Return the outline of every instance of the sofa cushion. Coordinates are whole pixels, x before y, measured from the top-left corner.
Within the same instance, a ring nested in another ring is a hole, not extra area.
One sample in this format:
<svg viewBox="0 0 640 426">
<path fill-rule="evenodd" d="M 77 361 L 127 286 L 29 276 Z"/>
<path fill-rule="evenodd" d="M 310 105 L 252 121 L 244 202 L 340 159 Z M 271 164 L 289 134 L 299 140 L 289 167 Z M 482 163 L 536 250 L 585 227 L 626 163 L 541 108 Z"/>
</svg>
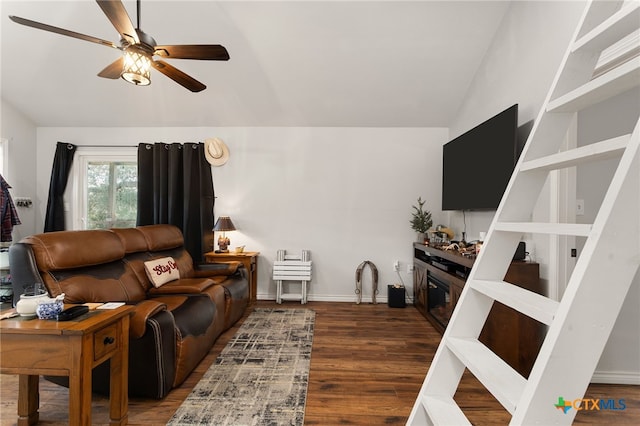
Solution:
<svg viewBox="0 0 640 426">
<path fill-rule="evenodd" d="M 216 284 L 213 280 L 206 278 L 181 278 L 167 283 L 161 287 L 151 288 L 148 291 L 149 295 L 157 296 L 155 295 L 180 294 L 196 294 L 205 293 L 207 289 Z"/>
<path fill-rule="evenodd" d="M 146 275 L 152 283 L 155 288 L 158 288 L 171 281 L 178 280 L 180 277 L 180 273 L 177 265 L 175 261 L 172 257 L 164 257 L 144 262 Z"/>
<path fill-rule="evenodd" d="M 119 238 L 112 232 L 105 230 L 85 230 L 81 231 L 62 231 L 45 233 L 27 237 L 21 241 L 31 245 L 40 272 L 47 272 L 51 270 L 62 270 L 101 264 L 121 259 L 124 255 L 124 248 Z"/>
<path fill-rule="evenodd" d="M 40 274 L 52 298 L 64 292 L 66 303 L 107 302 L 117 301 L 131 303 L 135 303 L 144 300 L 147 296 L 144 288 L 133 271 L 121 260 L 103 264 L 72 269 L 53 270 Z"/>
<path fill-rule="evenodd" d="M 139 229 L 135 228 L 112 228 L 110 231 L 117 235 L 125 249 L 125 253 L 128 254 L 147 251 L 147 241 L 143 233 Z"/>
<path fill-rule="evenodd" d="M 242 263 L 238 261 L 229 261 L 225 262 L 207 263 L 197 265 L 194 269 L 194 277 L 229 276 L 234 274 L 242 265 Z"/>
<path fill-rule="evenodd" d="M 182 233 L 178 227 L 172 225 L 162 224 L 160 225 L 152 225 L 140 226 L 135 229 L 139 230 L 143 235 L 147 243 L 147 250 L 152 251 L 159 251 L 183 247 L 184 241 Z"/>
</svg>

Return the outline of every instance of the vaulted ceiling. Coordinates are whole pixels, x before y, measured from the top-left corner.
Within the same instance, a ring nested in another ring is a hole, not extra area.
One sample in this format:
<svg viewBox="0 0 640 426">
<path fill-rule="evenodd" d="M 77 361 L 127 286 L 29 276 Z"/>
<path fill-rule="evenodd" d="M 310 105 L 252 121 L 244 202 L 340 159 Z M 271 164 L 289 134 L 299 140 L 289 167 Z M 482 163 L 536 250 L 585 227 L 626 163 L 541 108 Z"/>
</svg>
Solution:
<svg viewBox="0 0 640 426">
<path fill-rule="evenodd" d="M 141 28 L 160 44 L 223 44 L 232 58 L 226 62 L 173 59 L 166 61 L 205 84 L 208 89 L 194 94 L 153 70 L 151 86 L 137 87 L 122 80 L 100 79 L 96 74 L 122 54 L 119 50 L 19 25 L 9 20 L 11 14 L 118 43 L 120 37 L 95 1 L 0 1 L 1 94 L 4 100 L 33 120 L 37 126 L 137 126 L 282 126 L 447 127 L 456 113 L 509 5 L 508 1 L 174 1 L 141 0 Z M 124 0 L 129 16 L 136 24 L 136 2 Z"/>
</svg>

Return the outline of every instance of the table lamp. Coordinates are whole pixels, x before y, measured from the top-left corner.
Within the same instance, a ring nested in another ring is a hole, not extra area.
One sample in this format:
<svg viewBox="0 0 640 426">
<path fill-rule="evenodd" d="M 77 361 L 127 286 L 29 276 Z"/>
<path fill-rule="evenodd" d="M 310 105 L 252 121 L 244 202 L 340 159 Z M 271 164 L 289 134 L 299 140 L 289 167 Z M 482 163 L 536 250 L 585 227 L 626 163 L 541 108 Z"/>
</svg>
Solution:
<svg viewBox="0 0 640 426">
<path fill-rule="evenodd" d="M 218 239 L 219 252 L 225 253 L 229 253 L 228 247 L 230 244 L 230 239 L 226 236 L 224 232 L 237 230 L 236 229 L 229 216 L 220 216 L 214 226 L 213 231 L 218 231 L 222 233 Z"/>
</svg>

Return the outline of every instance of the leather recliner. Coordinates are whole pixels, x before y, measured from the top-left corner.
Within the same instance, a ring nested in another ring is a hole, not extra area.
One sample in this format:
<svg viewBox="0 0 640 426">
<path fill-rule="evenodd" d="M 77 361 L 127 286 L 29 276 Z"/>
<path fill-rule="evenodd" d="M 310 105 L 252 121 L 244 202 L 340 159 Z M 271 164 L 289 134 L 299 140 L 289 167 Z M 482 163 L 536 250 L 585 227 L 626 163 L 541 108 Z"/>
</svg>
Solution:
<svg viewBox="0 0 640 426">
<path fill-rule="evenodd" d="M 150 225 L 133 228 L 52 232 L 30 236 L 11 246 L 9 255 L 15 303 L 26 286 L 43 283 L 52 298 L 64 292 L 65 303 L 110 302 L 119 301 L 135 307 L 130 323 L 129 368 L 129 395 L 156 398 L 162 398 L 174 387 L 180 385 L 208 352 L 221 333 L 231 327 L 243 314 L 248 304 L 248 283 L 240 262 L 230 262 L 195 266 L 191 257 L 185 249 L 181 231 L 173 225 Z M 155 288 L 145 272 L 145 262 L 171 256 L 178 266 L 180 278 Z M 102 393 L 109 393 L 108 367 L 106 363 L 93 370 L 93 390 Z M 61 383 L 63 378 L 55 378 L 56 382 Z"/>
</svg>

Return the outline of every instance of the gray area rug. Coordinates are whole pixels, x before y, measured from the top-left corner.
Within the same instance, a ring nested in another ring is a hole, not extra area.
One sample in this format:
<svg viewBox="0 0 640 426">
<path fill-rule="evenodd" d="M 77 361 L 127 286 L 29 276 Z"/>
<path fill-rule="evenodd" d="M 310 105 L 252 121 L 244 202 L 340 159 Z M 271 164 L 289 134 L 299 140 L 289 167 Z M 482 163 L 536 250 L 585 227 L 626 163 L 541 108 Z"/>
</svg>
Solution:
<svg viewBox="0 0 640 426">
<path fill-rule="evenodd" d="M 168 424 L 173 426 L 182 425 L 303 425 L 315 318 L 315 312 L 308 309 L 255 309 L 250 315 L 176 412 Z"/>
</svg>

